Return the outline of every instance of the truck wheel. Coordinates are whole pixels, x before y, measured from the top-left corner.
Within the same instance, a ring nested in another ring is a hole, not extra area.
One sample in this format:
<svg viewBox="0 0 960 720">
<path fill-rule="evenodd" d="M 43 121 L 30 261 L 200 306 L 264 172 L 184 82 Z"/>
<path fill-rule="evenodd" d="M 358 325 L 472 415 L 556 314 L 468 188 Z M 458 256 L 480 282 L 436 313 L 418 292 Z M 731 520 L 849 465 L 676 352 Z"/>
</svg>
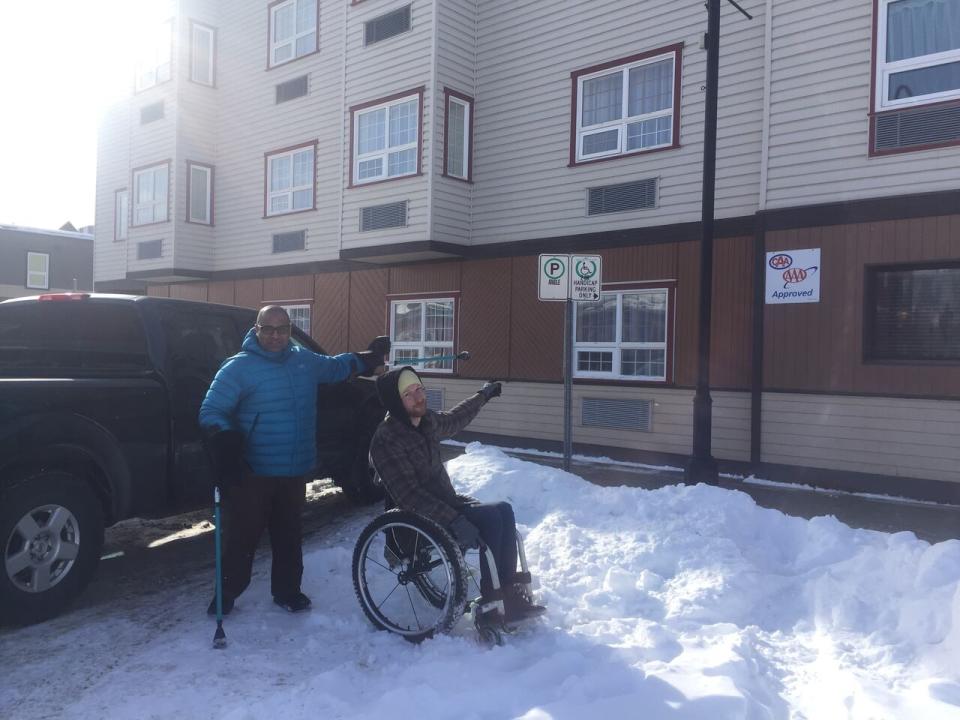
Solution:
<svg viewBox="0 0 960 720">
<path fill-rule="evenodd" d="M 335 478 L 336 483 L 353 503 L 360 505 L 368 505 L 384 498 L 385 491 L 379 478 L 369 465 L 367 452 L 357 454 L 349 468 L 348 476 Z"/>
<path fill-rule="evenodd" d="M 75 599 L 90 580 L 99 561 L 103 542 L 104 521 L 102 507 L 88 485 L 68 472 L 44 471 L 28 478 L 5 491 L 0 509 L 0 545 L 3 567 L 0 571 L 0 621 L 6 623 L 27 624 L 45 620 L 61 612 Z"/>
</svg>

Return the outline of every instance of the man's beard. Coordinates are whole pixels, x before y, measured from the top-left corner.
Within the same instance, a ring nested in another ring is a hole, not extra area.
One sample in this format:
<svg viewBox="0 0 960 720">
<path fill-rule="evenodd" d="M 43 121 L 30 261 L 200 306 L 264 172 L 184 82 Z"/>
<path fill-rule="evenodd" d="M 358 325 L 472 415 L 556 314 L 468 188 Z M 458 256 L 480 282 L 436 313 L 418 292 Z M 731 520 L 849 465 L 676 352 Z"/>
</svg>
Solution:
<svg viewBox="0 0 960 720">
<path fill-rule="evenodd" d="M 408 415 L 412 418 L 419 418 L 425 416 L 427 410 L 427 406 L 425 401 L 417 403 L 413 408 L 408 411 Z"/>
</svg>

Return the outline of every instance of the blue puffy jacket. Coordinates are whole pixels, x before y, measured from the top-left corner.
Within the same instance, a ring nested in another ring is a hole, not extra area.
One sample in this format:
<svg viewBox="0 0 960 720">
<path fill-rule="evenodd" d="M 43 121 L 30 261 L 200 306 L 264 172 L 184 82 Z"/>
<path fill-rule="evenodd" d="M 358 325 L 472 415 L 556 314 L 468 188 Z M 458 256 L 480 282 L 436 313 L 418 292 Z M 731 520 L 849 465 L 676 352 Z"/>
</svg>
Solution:
<svg viewBox="0 0 960 720">
<path fill-rule="evenodd" d="M 316 401 L 318 384 L 338 382 L 363 369 L 363 362 L 352 352 L 329 357 L 290 343 L 282 351 L 272 352 L 262 349 L 252 328 L 243 340 L 241 352 L 225 361 L 215 376 L 200 408 L 199 419 L 201 427 L 239 430 L 246 436 L 244 457 L 256 475 L 299 476 L 313 470 L 316 464 Z"/>
</svg>

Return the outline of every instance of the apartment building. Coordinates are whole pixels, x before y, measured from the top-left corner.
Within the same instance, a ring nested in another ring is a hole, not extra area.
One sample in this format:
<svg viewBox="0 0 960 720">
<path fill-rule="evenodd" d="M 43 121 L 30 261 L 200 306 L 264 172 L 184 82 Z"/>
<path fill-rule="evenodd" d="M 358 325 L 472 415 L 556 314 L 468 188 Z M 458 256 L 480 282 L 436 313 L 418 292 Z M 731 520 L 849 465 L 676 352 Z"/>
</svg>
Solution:
<svg viewBox="0 0 960 720">
<path fill-rule="evenodd" d="M 330 352 L 360 347 L 374 334 L 390 333 L 396 361 L 468 349 L 470 361 L 434 363 L 427 371 L 438 402 L 450 407 L 489 376 L 507 380 L 507 391 L 470 428 L 513 446 L 557 442 L 562 436 L 563 304 L 538 301 L 539 253 L 601 255 L 603 298 L 576 306 L 573 437 L 577 450 L 681 464 L 691 451 L 693 386 L 696 378 L 700 220 L 706 62 L 704 7 L 690 2 L 484 0 L 171 0 L 169 13 L 137 66 L 130 94 L 102 124 L 98 172 L 95 278 L 98 290 L 127 291 L 251 306 L 278 302 Z M 843 488 L 960 502 L 960 0 L 747 0 L 750 21 L 729 4 L 722 7 L 712 334 L 713 452 L 726 469 Z M 767 302 L 767 273 L 801 250 L 818 251 L 816 302 Z"/>
<path fill-rule="evenodd" d="M 51 292 L 79 290 L 90 291 L 93 287 L 93 268 L 94 238 L 92 233 L 34 228 L 0 224 L 0 300 Z"/>
</svg>

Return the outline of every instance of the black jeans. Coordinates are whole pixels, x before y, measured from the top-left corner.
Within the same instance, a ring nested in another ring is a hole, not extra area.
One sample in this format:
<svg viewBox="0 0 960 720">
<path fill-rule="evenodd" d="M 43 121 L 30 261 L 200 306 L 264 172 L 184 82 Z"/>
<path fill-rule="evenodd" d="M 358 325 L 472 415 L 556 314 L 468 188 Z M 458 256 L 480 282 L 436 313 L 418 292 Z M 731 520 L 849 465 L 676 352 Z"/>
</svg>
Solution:
<svg viewBox="0 0 960 720">
<path fill-rule="evenodd" d="M 477 527 L 484 542 L 490 549 L 494 557 L 501 589 L 513 584 L 517 568 L 517 547 L 515 518 L 512 507 L 508 502 L 502 502 L 476 504 L 463 507 L 460 512 Z M 493 589 L 485 554 L 481 552 L 481 581 L 480 586 L 481 594 L 487 598 L 491 597 Z"/>
<path fill-rule="evenodd" d="M 250 583 L 254 555 L 264 528 L 268 529 L 272 551 L 271 590 L 275 597 L 287 598 L 300 591 L 303 570 L 302 553 L 302 514 L 305 503 L 306 478 L 302 477 L 257 476 L 249 473 L 244 474 L 238 483 L 227 488 L 224 493 L 224 531 L 223 592 L 225 597 L 237 598 Z"/>
</svg>

